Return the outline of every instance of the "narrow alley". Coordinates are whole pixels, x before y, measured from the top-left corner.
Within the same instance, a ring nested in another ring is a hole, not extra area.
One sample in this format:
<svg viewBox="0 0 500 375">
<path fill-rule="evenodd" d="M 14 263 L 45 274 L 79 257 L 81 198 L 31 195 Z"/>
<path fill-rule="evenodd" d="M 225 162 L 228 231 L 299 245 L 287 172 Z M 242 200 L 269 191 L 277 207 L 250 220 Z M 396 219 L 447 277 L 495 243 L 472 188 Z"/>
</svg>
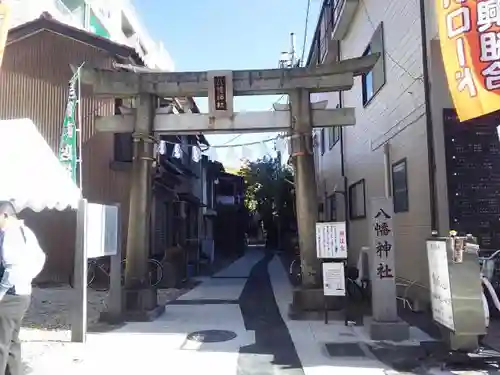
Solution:
<svg viewBox="0 0 500 375">
<path fill-rule="evenodd" d="M 287 312 L 292 296 L 292 288 L 279 256 L 252 249 L 243 257 L 212 277 L 203 279 L 199 286 L 167 305 L 165 314 L 155 321 L 148 323 L 129 323 L 114 331 L 102 333 L 90 333 L 87 344 L 81 346 L 77 344 L 52 350 L 30 364 L 32 375 L 53 374 L 55 363 L 62 373 L 81 374 L 124 374 L 149 373 L 200 374 L 208 372 L 220 375 L 241 375 L 274 374 L 278 375 L 367 374 L 445 374 L 437 370 L 419 368 L 418 372 L 400 372 L 393 370 L 381 357 L 377 358 L 376 349 L 381 345 L 370 340 L 364 326 L 346 328 L 343 321 L 333 319 L 327 326 L 321 321 L 293 321 L 288 319 Z M 433 339 L 416 328 L 411 327 L 412 340 L 400 344 L 403 353 Z"/>
</svg>

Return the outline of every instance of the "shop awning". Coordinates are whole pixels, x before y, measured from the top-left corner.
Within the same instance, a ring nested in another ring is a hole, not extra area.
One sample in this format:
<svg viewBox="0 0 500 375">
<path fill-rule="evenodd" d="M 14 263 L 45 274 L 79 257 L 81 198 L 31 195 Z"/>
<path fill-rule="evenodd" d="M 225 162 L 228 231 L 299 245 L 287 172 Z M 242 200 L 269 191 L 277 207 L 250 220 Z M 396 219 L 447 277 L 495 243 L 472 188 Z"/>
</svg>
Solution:
<svg viewBox="0 0 500 375">
<path fill-rule="evenodd" d="M 44 209 L 52 209 L 63 210 L 69 208 L 77 208 L 78 202 L 81 196 L 80 190 L 67 173 L 52 150 L 38 130 L 35 124 L 29 119 L 16 119 L 14 120 L 0 120 L 0 200 L 12 200 L 18 210 L 29 208 L 35 211 L 40 211 Z"/>
</svg>

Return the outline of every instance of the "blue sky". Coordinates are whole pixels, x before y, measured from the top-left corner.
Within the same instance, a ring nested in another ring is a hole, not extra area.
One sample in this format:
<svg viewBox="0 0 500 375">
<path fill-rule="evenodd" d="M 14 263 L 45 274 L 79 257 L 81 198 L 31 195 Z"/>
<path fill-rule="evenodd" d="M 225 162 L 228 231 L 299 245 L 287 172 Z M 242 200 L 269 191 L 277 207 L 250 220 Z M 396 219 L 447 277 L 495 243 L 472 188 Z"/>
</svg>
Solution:
<svg viewBox="0 0 500 375">
<path fill-rule="evenodd" d="M 134 4 L 144 24 L 154 38 L 162 41 L 174 60 L 177 71 L 192 71 L 226 69 L 230 70 L 268 68 L 277 67 L 281 52 L 290 50 L 290 32 L 296 33 L 296 48 L 299 59 L 302 54 L 302 48 L 305 31 L 307 0 L 199 0 L 195 1 L 135 0 Z M 278 97 L 255 96 L 235 98 L 235 111 L 269 110 Z M 306 58 L 317 19 L 322 0 L 311 0 L 306 46 Z M 269 139 L 273 134 L 244 134 L 229 144 L 238 144 L 263 139 Z M 210 144 L 219 145 L 232 140 L 237 134 L 229 134 L 209 137 Z M 235 161 L 234 153 L 226 154 L 224 150 L 217 153 L 223 163 L 230 164 Z M 252 147 L 254 157 L 263 152 L 262 146 Z M 196 100 L 201 109 L 206 110 L 206 100 Z"/>
</svg>

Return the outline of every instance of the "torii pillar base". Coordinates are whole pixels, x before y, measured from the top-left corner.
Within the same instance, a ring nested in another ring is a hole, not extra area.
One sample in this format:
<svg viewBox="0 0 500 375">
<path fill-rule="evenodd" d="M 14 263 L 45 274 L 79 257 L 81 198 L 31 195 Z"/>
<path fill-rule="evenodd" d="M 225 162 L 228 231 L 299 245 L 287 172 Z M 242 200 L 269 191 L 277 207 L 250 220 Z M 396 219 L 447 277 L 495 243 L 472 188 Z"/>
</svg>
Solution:
<svg viewBox="0 0 500 375">
<path fill-rule="evenodd" d="M 157 304 L 157 294 L 155 289 L 148 289 L 123 290 L 122 295 L 123 307 L 120 313 L 105 311 L 101 312 L 98 321 L 109 324 L 120 324 L 124 322 L 148 322 L 154 320 L 164 313 L 166 306 Z"/>
<path fill-rule="evenodd" d="M 165 310 L 165 305 L 157 305 L 157 291 L 153 288 L 147 288 L 149 289 L 128 290 L 124 290 L 123 300 L 125 301 L 124 312 L 124 317 L 126 321 L 150 321 L 154 320 L 162 314 Z"/>
</svg>

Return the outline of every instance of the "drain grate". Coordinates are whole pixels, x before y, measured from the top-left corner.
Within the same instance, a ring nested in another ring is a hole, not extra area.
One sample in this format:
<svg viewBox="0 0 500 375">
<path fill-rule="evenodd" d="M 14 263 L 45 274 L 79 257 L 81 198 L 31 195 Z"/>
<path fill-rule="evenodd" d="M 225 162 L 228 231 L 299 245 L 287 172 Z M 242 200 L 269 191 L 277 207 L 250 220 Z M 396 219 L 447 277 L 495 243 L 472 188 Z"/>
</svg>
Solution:
<svg viewBox="0 0 500 375">
<path fill-rule="evenodd" d="M 358 343 L 326 343 L 326 349 L 328 353 L 332 357 L 366 357 L 365 352 L 361 348 Z"/>
<path fill-rule="evenodd" d="M 194 341 L 202 343 L 213 343 L 229 341 L 237 337 L 236 333 L 232 331 L 222 330 L 204 330 L 202 331 L 198 331 L 190 333 L 187 337 L 187 340 Z"/>
</svg>

